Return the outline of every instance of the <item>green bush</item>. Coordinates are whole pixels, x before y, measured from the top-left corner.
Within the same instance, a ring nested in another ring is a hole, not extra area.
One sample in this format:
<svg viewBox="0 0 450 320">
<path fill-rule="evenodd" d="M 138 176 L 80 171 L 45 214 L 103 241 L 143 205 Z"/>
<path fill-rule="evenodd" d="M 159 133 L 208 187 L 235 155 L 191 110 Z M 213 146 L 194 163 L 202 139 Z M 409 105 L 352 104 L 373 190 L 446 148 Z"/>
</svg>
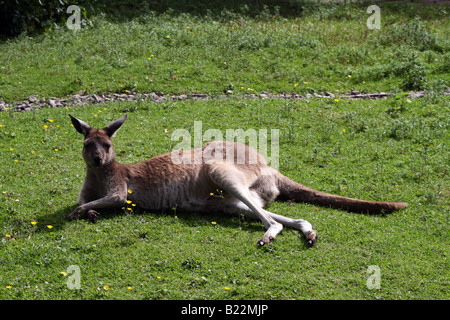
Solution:
<svg viewBox="0 0 450 320">
<path fill-rule="evenodd" d="M 66 0 L 6 0 L 0 0 L 0 35 L 12 36 L 25 32 L 30 33 L 44 29 L 48 29 L 52 27 L 56 27 L 61 23 L 65 22 L 68 16 L 66 10 L 72 3 Z M 85 22 L 86 20 L 86 8 L 93 10 L 97 6 L 94 6 L 99 0 L 80 0 L 75 3 L 81 8 Z"/>
</svg>

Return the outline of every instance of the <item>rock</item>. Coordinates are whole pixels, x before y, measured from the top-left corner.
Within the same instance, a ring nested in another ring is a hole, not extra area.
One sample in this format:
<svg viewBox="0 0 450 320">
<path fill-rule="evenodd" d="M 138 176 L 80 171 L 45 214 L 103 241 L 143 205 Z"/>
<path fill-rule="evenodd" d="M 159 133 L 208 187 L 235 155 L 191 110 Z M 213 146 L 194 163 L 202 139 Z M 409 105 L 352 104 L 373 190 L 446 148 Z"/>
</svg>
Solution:
<svg viewBox="0 0 450 320">
<path fill-rule="evenodd" d="M 227 89 L 226 94 L 230 95 L 234 93 L 233 92 L 232 90 L 228 90 Z"/>
<path fill-rule="evenodd" d="M 30 95 L 28 99 L 29 102 L 32 103 L 36 102 L 37 100 L 36 96 L 34 95 Z"/>
<path fill-rule="evenodd" d="M 206 99 L 209 97 L 205 94 L 192 94 L 191 97 L 195 99 L 204 100 L 202 99 Z"/>
<path fill-rule="evenodd" d="M 104 100 L 103 99 L 95 94 L 93 94 L 92 97 L 93 102 L 96 103 L 100 103 Z"/>
<path fill-rule="evenodd" d="M 56 98 L 50 98 L 48 102 L 48 103 L 50 106 L 51 107 L 56 107 L 57 102 Z"/>
</svg>

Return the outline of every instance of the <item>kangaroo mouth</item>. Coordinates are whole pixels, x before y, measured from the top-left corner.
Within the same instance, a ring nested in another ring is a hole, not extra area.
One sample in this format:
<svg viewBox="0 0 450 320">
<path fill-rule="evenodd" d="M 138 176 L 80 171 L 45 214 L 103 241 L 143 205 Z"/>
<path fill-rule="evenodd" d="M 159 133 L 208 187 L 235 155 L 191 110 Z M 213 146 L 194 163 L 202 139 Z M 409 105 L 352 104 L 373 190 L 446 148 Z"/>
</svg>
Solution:
<svg viewBox="0 0 450 320">
<path fill-rule="evenodd" d="M 102 166 L 104 162 L 102 158 L 94 158 L 93 161 L 94 166 L 98 167 Z"/>
</svg>

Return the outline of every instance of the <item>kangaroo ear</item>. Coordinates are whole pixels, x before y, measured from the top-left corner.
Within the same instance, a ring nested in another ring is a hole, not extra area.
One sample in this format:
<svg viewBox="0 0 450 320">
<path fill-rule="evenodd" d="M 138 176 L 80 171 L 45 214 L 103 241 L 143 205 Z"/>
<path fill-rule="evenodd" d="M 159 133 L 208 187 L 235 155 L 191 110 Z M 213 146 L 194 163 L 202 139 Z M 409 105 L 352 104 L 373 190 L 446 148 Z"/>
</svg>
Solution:
<svg viewBox="0 0 450 320">
<path fill-rule="evenodd" d="M 70 117 L 73 125 L 74 127 L 77 131 L 85 136 L 87 136 L 88 135 L 91 128 L 88 124 L 81 120 L 76 118 L 69 114 Z"/>
<path fill-rule="evenodd" d="M 125 115 L 119 119 L 114 121 L 104 128 L 102 129 L 106 131 L 106 132 L 109 137 L 112 137 L 115 133 L 123 124 L 127 117 L 127 115 Z"/>
</svg>

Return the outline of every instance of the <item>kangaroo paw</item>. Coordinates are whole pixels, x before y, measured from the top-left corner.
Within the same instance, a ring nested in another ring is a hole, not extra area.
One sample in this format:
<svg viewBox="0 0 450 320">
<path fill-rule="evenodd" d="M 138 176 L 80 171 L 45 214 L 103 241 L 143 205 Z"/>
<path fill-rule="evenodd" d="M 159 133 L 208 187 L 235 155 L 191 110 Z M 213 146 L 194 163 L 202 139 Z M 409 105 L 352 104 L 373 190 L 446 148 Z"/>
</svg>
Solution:
<svg viewBox="0 0 450 320">
<path fill-rule="evenodd" d="M 309 233 L 306 237 L 306 241 L 309 246 L 313 246 L 316 242 L 318 238 L 317 232 L 313 230 L 309 232 Z"/>
</svg>

